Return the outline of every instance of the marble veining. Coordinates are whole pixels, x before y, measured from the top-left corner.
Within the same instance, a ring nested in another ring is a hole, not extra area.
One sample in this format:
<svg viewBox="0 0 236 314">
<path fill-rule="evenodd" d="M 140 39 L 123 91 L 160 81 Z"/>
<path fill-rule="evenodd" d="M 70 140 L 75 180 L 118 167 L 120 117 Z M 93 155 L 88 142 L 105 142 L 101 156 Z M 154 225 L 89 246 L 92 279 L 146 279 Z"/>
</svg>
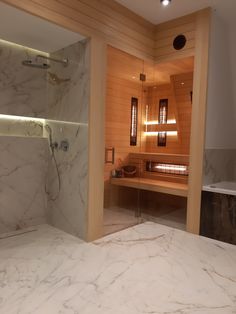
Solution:
<svg viewBox="0 0 236 314">
<path fill-rule="evenodd" d="M 115 232 L 120 231 L 133 226 L 137 224 L 141 223 L 145 221 L 142 217 L 136 217 L 136 216 L 134 211 L 123 208 L 115 207 L 111 207 L 113 208 L 104 208 L 103 217 L 103 235 L 106 235 L 111 234 Z"/>
<path fill-rule="evenodd" d="M 236 244 L 236 195 L 227 195 L 227 194 L 202 191 L 202 195 L 201 216 L 201 224 L 200 233 L 205 236 L 222 241 L 234 244 Z"/>
<path fill-rule="evenodd" d="M 0 43 L 0 92 L 1 96 L 0 101 L 0 113 L 2 114 L 22 116 L 33 117 L 45 117 L 47 105 L 46 91 L 47 87 L 47 72 L 44 70 L 23 66 L 21 61 L 30 59 L 34 60 L 38 52 L 19 46 L 12 44 L 1 42 Z"/>
<path fill-rule="evenodd" d="M 34 61 L 38 52 L 23 47 L 0 42 L 0 114 L 13 115 L 11 120 L 4 117 L 0 120 L 0 141 L 4 143 L 8 140 L 8 148 L 4 144 L 2 148 L 4 152 L 0 158 L 0 192 L 1 196 L 0 203 L 0 233 L 17 229 L 40 223 L 48 222 L 63 230 L 84 239 L 86 232 L 87 188 L 88 156 L 88 118 L 89 96 L 89 41 L 83 40 L 51 54 L 53 58 L 61 59 L 68 58 L 68 66 L 50 60 L 50 68 L 46 70 L 23 66 L 21 61 L 30 59 Z M 46 140 L 49 136 L 44 127 L 45 122 L 51 127 L 53 134 L 53 141 L 57 141 L 60 146 L 62 140 L 69 140 L 69 152 L 64 152 L 59 148 L 54 152 L 60 179 L 60 188 L 54 159 L 49 152 L 49 146 Z M 22 116 L 29 117 L 39 117 L 44 119 L 39 120 L 23 119 Z M 18 120 L 14 115 L 21 116 Z M 10 136 L 6 140 L 3 136 Z"/>
<path fill-rule="evenodd" d="M 33 119 L 25 119 L 10 117 L 12 118 L 5 118 L 0 116 L 0 136 L 5 136 L 26 137 L 37 137 L 42 138 L 44 135 L 44 125 L 42 121 L 38 121 Z"/>
<path fill-rule="evenodd" d="M 47 121 L 52 130 L 52 139 L 60 144 L 61 140 L 68 140 L 69 144 L 69 151 L 65 152 L 59 149 L 55 151 L 55 157 L 59 172 L 61 184 L 59 188 L 57 171 L 55 165 L 55 160 L 51 158 L 48 170 L 48 221 L 54 226 L 81 238 L 85 238 L 86 232 L 86 223 L 88 176 L 88 119 L 89 97 L 89 42 L 85 40 L 67 47 L 50 55 L 54 58 L 61 59 L 69 58 L 68 66 L 64 66 L 59 63 L 51 63 L 47 88 L 48 102 L 48 118 L 55 120 L 70 121 L 75 123 L 70 123 Z"/>
<path fill-rule="evenodd" d="M 51 62 L 51 66 L 48 71 L 47 82 L 47 97 L 48 109 L 47 118 L 62 121 L 67 121 L 79 123 L 87 123 L 88 121 L 89 82 L 89 40 L 83 40 L 53 53 L 49 55 L 56 59 L 68 59 L 68 66 L 64 66 L 59 63 Z"/>
<path fill-rule="evenodd" d="M 236 181 L 236 149 L 206 149 L 204 154 L 204 158 L 203 185 L 207 185 L 218 182 L 227 181 Z"/>
<path fill-rule="evenodd" d="M 54 158 L 50 158 L 48 169 L 48 177 L 47 181 L 48 193 L 48 221 L 54 226 L 79 237 L 84 238 L 86 233 L 86 222 L 87 200 L 87 191 L 88 155 L 88 126 L 83 124 L 67 124 L 50 122 L 49 124 L 52 130 L 53 140 L 59 142 L 66 138 L 69 142 L 69 149 L 67 153 L 59 149 L 55 151 L 55 157 L 59 172 L 61 184 L 59 185 L 55 162 Z"/>
<path fill-rule="evenodd" d="M 101 239 L 91 244 L 85 243 L 78 239 L 63 232 L 46 225 L 39 226 L 38 231 L 11 238 L 0 240 L 0 250 L 1 254 L 0 265 L 0 312 L 10 314 L 59 314 L 151 314 L 191 314 L 232 314 L 236 312 L 236 275 L 235 271 L 236 255 L 236 247 L 228 244 L 190 234 L 164 226 L 153 223 L 145 223 Z"/>
<path fill-rule="evenodd" d="M 46 222 L 46 214 L 47 196 L 45 192 L 45 184 L 48 156 L 48 147 L 46 139 L 32 138 L 8 137 L 0 137 L 0 233 L 19 229 L 34 225 L 40 224 Z"/>
</svg>

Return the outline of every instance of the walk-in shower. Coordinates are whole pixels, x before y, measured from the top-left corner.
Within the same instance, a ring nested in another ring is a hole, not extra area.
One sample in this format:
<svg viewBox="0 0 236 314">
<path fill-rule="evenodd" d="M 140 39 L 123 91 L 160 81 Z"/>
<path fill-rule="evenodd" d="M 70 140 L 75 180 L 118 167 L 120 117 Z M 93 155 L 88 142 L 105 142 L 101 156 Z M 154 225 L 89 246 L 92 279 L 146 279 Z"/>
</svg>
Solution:
<svg viewBox="0 0 236 314">
<path fill-rule="evenodd" d="M 13 235 L 23 233 L 27 230 L 41 224 L 48 224 L 79 237 L 85 240 L 87 229 L 87 193 L 88 185 L 87 181 L 88 165 L 88 122 L 90 57 L 89 53 L 90 45 L 88 40 L 79 41 L 66 34 L 60 38 L 54 39 L 36 47 L 30 47 L 0 40 L 0 80 L 5 81 L 1 89 L 0 106 L 0 137 L 1 152 L 0 157 L 0 182 L 4 189 L 1 193 L 0 228 L 0 239 L 2 234 L 13 232 Z"/>
</svg>

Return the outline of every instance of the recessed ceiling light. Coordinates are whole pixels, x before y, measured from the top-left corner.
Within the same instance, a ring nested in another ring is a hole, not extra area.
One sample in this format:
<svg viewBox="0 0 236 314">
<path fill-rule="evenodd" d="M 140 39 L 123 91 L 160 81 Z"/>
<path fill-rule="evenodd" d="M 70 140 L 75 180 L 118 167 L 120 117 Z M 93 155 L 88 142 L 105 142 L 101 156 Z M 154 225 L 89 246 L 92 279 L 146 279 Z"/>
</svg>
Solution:
<svg viewBox="0 0 236 314">
<path fill-rule="evenodd" d="M 171 0 L 160 0 L 161 4 L 164 6 L 168 6 L 171 2 Z"/>
</svg>

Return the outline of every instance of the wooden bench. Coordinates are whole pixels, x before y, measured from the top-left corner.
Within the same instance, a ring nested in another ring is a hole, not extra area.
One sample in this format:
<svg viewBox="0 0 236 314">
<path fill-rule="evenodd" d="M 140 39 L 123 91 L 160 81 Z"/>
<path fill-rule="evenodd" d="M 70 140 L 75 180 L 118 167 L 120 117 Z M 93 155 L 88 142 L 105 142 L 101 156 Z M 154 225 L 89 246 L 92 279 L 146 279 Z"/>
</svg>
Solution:
<svg viewBox="0 0 236 314">
<path fill-rule="evenodd" d="M 133 178 L 112 178 L 111 180 L 111 184 L 119 186 L 129 187 L 138 189 L 145 190 L 162 193 L 167 194 L 175 195 L 185 197 L 187 197 L 188 193 L 188 185 L 183 183 L 178 183 L 166 181 L 157 180 L 153 180 L 148 178 L 140 178 L 137 177 Z"/>
</svg>

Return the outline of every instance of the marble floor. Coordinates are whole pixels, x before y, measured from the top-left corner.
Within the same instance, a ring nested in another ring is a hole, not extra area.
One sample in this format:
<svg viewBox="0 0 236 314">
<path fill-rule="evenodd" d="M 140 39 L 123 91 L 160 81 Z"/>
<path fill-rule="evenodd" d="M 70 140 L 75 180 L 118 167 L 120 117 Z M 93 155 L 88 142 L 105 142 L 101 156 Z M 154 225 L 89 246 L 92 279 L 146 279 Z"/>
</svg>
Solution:
<svg viewBox="0 0 236 314">
<path fill-rule="evenodd" d="M 146 221 L 144 218 L 140 217 L 136 217 L 134 211 L 123 208 L 114 207 L 109 209 L 104 209 L 104 235 L 108 235 L 128 228 L 138 224 Z"/>
<path fill-rule="evenodd" d="M 147 214 L 143 213 L 142 216 L 145 220 L 145 221 L 149 221 L 154 222 L 168 226 L 174 228 L 181 230 L 186 230 L 186 216 L 187 218 L 186 210 L 184 209 L 175 209 L 177 210 L 172 210 L 166 213 L 164 212 L 159 215 L 157 214 Z"/>
<path fill-rule="evenodd" d="M 115 232 L 120 231 L 138 224 L 149 221 L 154 222 L 182 230 L 186 230 L 186 210 L 182 209 L 175 210 L 169 211 L 162 211 L 158 214 L 153 211 L 153 213 L 142 213 L 140 217 L 135 217 L 135 212 L 124 208 L 113 207 L 115 208 L 104 209 L 104 235 L 111 234 Z"/>
<path fill-rule="evenodd" d="M 103 238 L 93 243 L 86 243 L 72 236 L 46 225 L 38 226 L 39 230 L 0 240 L 0 313 L 9 314 L 159 314 L 231 314 L 236 313 L 236 247 L 228 244 L 186 233 L 186 232 L 150 222 L 146 222 Z"/>
</svg>

